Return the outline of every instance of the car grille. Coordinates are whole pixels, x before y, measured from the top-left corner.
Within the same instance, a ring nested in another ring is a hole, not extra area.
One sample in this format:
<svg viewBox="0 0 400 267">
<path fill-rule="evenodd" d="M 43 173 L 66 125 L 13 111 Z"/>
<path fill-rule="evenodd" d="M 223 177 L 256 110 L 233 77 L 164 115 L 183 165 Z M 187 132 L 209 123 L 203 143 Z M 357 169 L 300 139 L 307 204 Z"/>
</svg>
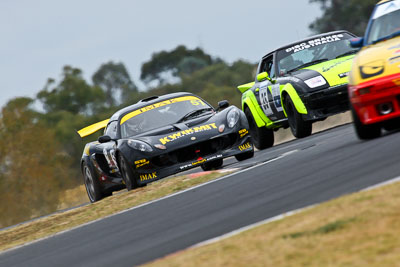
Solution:
<svg viewBox="0 0 400 267">
<path fill-rule="evenodd" d="M 349 105 L 347 85 L 340 85 L 342 86 L 333 87 L 317 92 L 309 94 L 305 97 L 305 101 L 307 108 L 314 109 L 329 109 L 344 105 L 347 106 Z"/>
<path fill-rule="evenodd" d="M 209 155 L 214 154 L 218 152 L 226 149 L 234 145 L 238 140 L 238 134 L 233 133 L 230 134 L 211 139 L 201 142 L 179 149 L 161 155 L 153 158 L 151 161 L 155 166 L 160 167 L 173 165 L 178 163 L 182 163 L 190 161 L 194 161 L 201 157 L 205 157 Z"/>
</svg>

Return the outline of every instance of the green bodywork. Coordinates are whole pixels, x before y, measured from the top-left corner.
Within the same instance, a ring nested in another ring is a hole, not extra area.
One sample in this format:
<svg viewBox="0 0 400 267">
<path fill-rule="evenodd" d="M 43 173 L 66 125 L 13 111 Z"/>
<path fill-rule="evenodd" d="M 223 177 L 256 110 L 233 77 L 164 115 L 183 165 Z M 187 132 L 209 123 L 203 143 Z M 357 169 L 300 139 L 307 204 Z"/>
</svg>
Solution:
<svg viewBox="0 0 400 267">
<path fill-rule="evenodd" d="M 247 90 L 242 96 L 242 110 L 244 111 L 247 106 L 249 108 L 258 127 L 262 127 L 265 126 L 269 128 L 274 128 L 276 127 L 272 121 L 267 117 L 261 109 L 252 90 Z"/>
<path fill-rule="evenodd" d="M 280 86 L 281 104 L 285 115 L 287 118 L 287 116 L 284 104 L 284 100 L 287 95 L 289 95 L 298 113 L 303 114 L 307 114 L 307 110 L 303 102 L 295 89 L 292 84 L 288 83 Z"/>
<path fill-rule="evenodd" d="M 335 86 L 348 83 L 348 77 L 340 78 L 337 73 L 345 73 L 350 71 L 352 65 L 352 61 L 355 55 L 351 55 L 349 56 L 343 57 L 318 64 L 309 67 L 303 68 L 313 70 L 318 72 L 326 79 L 330 86 Z"/>
<path fill-rule="evenodd" d="M 239 91 L 243 94 L 244 93 L 249 89 L 254 86 L 255 82 L 251 82 L 243 85 L 238 86 Z"/>
</svg>

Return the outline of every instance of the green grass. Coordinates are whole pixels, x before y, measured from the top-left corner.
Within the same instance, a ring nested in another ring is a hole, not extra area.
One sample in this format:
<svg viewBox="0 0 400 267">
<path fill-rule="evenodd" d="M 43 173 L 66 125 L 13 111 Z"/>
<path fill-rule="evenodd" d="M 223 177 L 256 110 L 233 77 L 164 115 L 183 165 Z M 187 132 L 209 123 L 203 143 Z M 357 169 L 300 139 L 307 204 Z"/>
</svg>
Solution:
<svg viewBox="0 0 400 267">
<path fill-rule="evenodd" d="M 200 266 L 319 266 L 400 266 L 400 182 L 376 189 L 344 196 L 303 211 L 283 219 L 259 226 L 218 242 L 200 247 L 187 249 L 148 264 L 148 266 L 183 266 L 187 267 Z"/>
<path fill-rule="evenodd" d="M 58 233 L 98 219 L 106 217 L 119 212 L 139 205 L 147 202 L 161 198 L 223 176 L 229 174 L 229 171 L 224 173 L 218 171 L 206 172 L 202 174 L 179 176 L 161 180 L 151 183 L 144 187 L 128 192 L 126 191 L 104 199 L 98 202 L 64 212 L 55 214 L 27 223 L 0 232 L 0 252 L 13 247 Z M 81 187 L 76 189 L 81 193 Z M 71 192 L 67 195 L 76 195 Z"/>
</svg>

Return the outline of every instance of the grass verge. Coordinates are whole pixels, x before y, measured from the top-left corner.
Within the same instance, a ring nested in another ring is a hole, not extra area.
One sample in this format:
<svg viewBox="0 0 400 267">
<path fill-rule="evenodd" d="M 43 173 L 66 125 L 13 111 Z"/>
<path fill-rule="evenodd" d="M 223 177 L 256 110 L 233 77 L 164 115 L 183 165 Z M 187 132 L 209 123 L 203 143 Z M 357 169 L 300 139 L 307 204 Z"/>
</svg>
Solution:
<svg viewBox="0 0 400 267">
<path fill-rule="evenodd" d="M 400 266 L 400 182 L 373 190 L 351 194 L 325 203 L 292 216 L 257 227 L 237 235 L 212 244 L 179 252 L 149 264 L 148 266 L 304 266 Z"/>
<path fill-rule="evenodd" d="M 154 182 L 144 187 L 128 192 L 126 191 L 92 204 L 67 211 L 61 213 L 57 213 L 28 223 L 22 224 L 13 228 L 0 231 L 0 252 L 22 244 L 46 237 L 91 221 L 105 217 L 130 208 L 177 192 L 220 177 L 228 174 L 234 170 L 225 170 L 225 172 L 215 171 L 173 177 Z"/>
</svg>

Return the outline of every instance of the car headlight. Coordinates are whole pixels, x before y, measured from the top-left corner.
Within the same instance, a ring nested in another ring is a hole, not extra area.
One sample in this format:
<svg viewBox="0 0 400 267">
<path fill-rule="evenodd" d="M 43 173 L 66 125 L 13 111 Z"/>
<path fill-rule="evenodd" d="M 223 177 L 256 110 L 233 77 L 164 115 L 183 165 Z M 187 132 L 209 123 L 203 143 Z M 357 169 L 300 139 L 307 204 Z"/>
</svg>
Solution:
<svg viewBox="0 0 400 267">
<path fill-rule="evenodd" d="M 227 119 L 228 127 L 233 128 L 236 124 L 238 122 L 239 118 L 240 115 L 238 110 L 236 109 L 232 109 L 232 110 L 228 112 L 227 117 Z"/>
<path fill-rule="evenodd" d="M 127 142 L 130 147 L 136 150 L 138 150 L 144 152 L 151 152 L 153 151 L 152 147 L 148 144 L 144 142 L 136 140 L 128 140 L 128 142 Z"/>
<path fill-rule="evenodd" d="M 307 86 L 311 88 L 315 88 L 326 84 L 326 82 L 324 78 L 320 75 L 315 77 L 304 81 L 307 85 Z"/>
</svg>

